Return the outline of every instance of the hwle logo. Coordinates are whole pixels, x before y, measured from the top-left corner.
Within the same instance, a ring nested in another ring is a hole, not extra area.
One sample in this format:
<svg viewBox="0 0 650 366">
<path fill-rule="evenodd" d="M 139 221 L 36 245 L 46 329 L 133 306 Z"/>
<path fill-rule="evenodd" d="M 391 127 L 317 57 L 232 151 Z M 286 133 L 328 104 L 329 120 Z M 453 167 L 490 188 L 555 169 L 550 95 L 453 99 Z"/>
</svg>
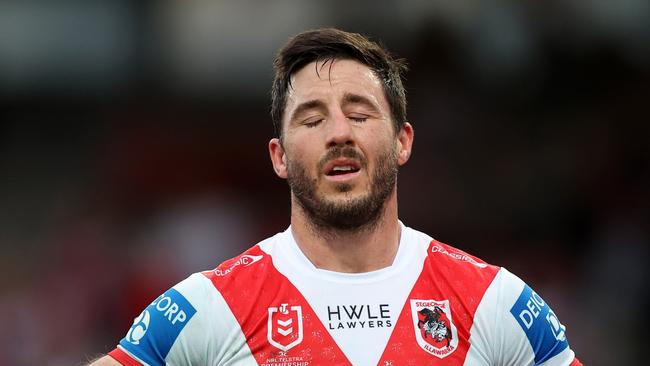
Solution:
<svg viewBox="0 0 650 366">
<path fill-rule="evenodd" d="M 328 318 L 329 321 L 328 328 L 332 330 L 366 328 L 380 328 L 393 326 L 390 311 L 389 304 L 384 304 L 372 305 L 365 304 L 361 305 L 341 305 L 327 306 Z"/>
</svg>

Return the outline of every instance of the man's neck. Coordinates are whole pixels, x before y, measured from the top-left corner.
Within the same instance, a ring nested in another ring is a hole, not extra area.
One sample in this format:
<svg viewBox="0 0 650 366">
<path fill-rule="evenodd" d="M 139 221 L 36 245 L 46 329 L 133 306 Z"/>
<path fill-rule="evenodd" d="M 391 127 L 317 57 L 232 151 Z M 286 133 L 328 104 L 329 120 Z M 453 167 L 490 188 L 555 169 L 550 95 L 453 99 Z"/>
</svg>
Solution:
<svg viewBox="0 0 650 366">
<path fill-rule="evenodd" d="M 353 273 L 369 272 L 390 266 L 393 262 L 397 253 L 401 232 L 401 228 L 398 221 L 396 192 L 394 192 L 385 204 L 383 211 L 376 224 L 357 230 L 347 231 L 319 228 L 311 223 L 305 211 L 293 199 L 291 221 L 293 235 L 300 249 L 317 268 L 338 272 Z"/>
</svg>

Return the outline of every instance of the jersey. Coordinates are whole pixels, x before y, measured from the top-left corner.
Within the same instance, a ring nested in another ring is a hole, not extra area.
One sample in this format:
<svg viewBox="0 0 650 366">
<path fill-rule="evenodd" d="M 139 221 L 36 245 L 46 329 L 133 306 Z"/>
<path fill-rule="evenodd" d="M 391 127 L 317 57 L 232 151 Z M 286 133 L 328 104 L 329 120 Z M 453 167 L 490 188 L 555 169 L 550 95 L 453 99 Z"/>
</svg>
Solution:
<svg viewBox="0 0 650 366">
<path fill-rule="evenodd" d="M 276 366 L 341 365 L 580 365 L 567 341 L 565 327 L 544 300 L 520 279 L 505 269 L 488 264 L 473 256 L 437 241 L 425 234 L 409 228 L 401 224 L 401 234 L 397 254 L 391 266 L 367 273 L 339 273 L 316 268 L 300 250 L 289 229 L 261 242 L 237 257 L 226 261 L 213 270 L 194 274 L 155 299 L 134 321 L 127 334 L 109 355 L 125 365 L 253 365 Z"/>
</svg>

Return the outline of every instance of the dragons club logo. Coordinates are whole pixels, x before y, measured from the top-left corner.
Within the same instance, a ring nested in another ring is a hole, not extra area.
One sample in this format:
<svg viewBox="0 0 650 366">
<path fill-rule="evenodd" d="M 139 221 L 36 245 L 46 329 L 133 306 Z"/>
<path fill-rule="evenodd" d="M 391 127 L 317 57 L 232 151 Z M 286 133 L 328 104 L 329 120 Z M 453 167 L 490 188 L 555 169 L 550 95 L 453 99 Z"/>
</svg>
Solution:
<svg viewBox="0 0 650 366">
<path fill-rule="evenodd" d="M 287 351 L 302 342 L 303 338 L 303 334 L 302 311 L 301 306 L 289 306 L 285 303 L 278 307 L 268 307 L 268 329 L 267 338 L 270 344 L 282 351 Z"/>
<path fill-rule="evenodd" d="M 449 300 L 431 300 L 411 299 L 411 309 L 415 333 L 417 342 L 420 347 L 429 353 L 439 358 L 443 358 L 451 354 L 458 347 L 458 341 L 457 330 L 453 322 Z"/>
</svg>

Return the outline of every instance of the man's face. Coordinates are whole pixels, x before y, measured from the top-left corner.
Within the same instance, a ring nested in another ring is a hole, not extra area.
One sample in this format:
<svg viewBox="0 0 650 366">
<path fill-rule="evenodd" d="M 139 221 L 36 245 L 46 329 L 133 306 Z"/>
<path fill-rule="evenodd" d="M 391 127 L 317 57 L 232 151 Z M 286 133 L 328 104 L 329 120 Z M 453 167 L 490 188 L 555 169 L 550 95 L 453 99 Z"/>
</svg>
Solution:
<svg viewBox="0 0 650 366">
<path fill-rule="evenodd" d="M 408 124 L 396 133 L 394 129 L 389 107 L 384 95 L 381 82 L 367 66 L 353 60 L 331 60 L 306 65 L 293 76 L 284 115 L 282 142 L 272 140 L 269 147 L 277 174 L 287 179 L 294 197 L 310 218 L 313 223 L 321 227 L 350 230 L 376 222 L 381 213 L 384 203 L 394 191 L 398 166 L 407 161 L 412 139 L 412 128 Z"/>
</svg>

